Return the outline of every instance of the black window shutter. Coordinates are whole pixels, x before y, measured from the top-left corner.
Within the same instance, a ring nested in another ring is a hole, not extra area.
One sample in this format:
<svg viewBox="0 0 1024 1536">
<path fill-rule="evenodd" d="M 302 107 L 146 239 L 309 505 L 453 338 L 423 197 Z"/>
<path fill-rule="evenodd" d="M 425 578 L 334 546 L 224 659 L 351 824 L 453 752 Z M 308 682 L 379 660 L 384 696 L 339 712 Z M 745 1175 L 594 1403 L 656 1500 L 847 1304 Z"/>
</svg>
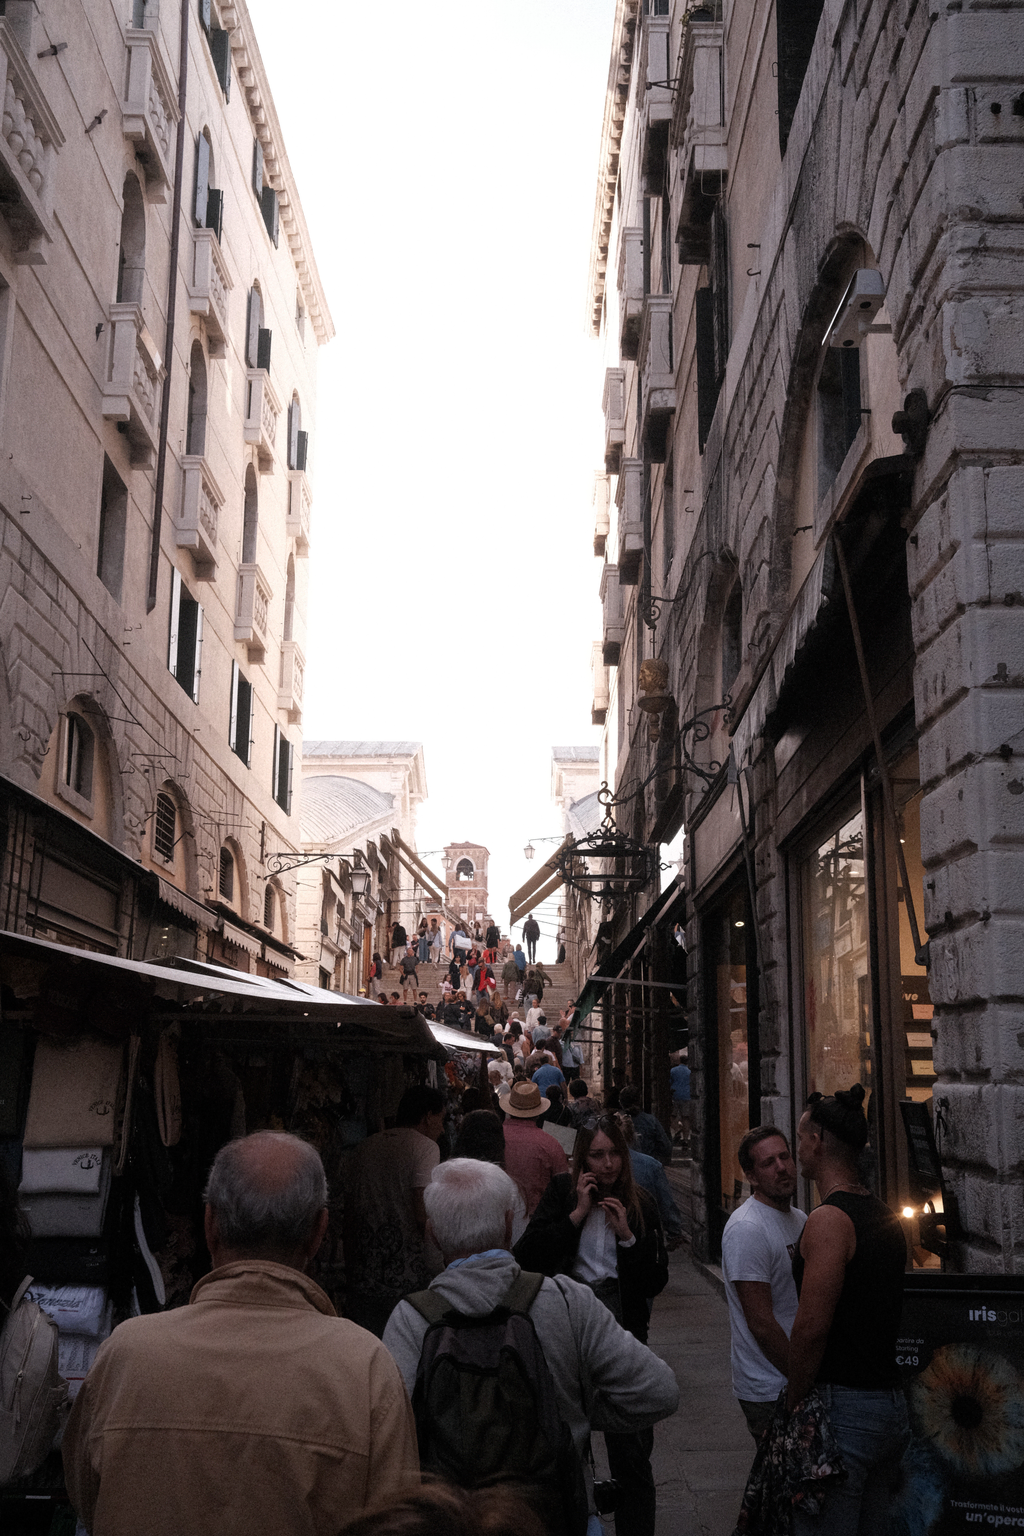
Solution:
<svg viewBox="0 0 1024 1536">
<path fill-rule="evenodd" d="M 261 197 L 261 204 L 263 217 L 268 233 L 276 248 L 279 242 L 279 209 L 277 192 L 271 186 L 264 186 Z"/>
<path fill-rule="evenodd" d="M 710 287 L 697 289 L 695 307 L 695 342 L 697 377 L 698 447 L 702 454 L 710 431 L 718 395 L 718 382 L 715 369 L 714 313 L 714 296 Z"/>
<path fill-rule="evenodd" d="M 260 369 L 269 372 L 271 360 L 272 331 L 261 327 L 258 333 L 257 362 L 256 366 Z"/>
<path fill-rule="evenodd" d="M 293 753 L 292 743 L 284 739 L 283 744 L 285 755 L 284 797 L 283 808 L 286 814 L 290 815 L 292 806 Z"/>
<path fill-rule="evenodd" d="M 209 46 L 215 69 L 225 100 L 230 100 L 231 70 L 231 55 L 229 34 L 225 29 L 211 28 L 209 35 Z"/>
<path fill-rule="evenodd" d="M 197 227 L 201 228 L 206 227 L 207 211 L 207 202 L 209 190 L 210 154 L 210 143 L 202 132 L 197 139 L 194 213 L 194 220 Z"/>
<path fill-rule="evenodd" d="M 214 230 L 219 243 L 222 234 L 223 212 L 223 203 L 224 195 L 222 190 L 210 188 L 207 198 L 206 227 Z"/>
<path fill-rule="evenodd" d="M 780 152 L 784 155 L 823 7 L 823 0 L 777 0 L 776 9 L 777 28 L 778 118 Z"/>
<path fill-rule="evenodd" d="M 709 283 L 713 296 L 713 320 L 715 380 L 717 389 L 725 374 L 730 340 L 730 323 L 728 299 L 729 291 L 729 256 L 726 223 L 720 198 L 712 214 L 710 237 Z"/>
<path fill-rule="evenodd" d="M 305 471 L 307 467 L 308 441 L 308 432 L 299 430 L 296 435 L 296 461 L 294 467 L 298 470 Z"/>
<path fill-rule="evenodd" d="M 236 751 L 238 738 L 238 705 L 239 685 L 241 676 L 237 661 L 232 661 L 229 713 L 229 746 L 232 751 Z"/>
<path fill-rule="evenodd" d="M 209 33 L 211 25 L 211 0 L 199 0 L 199 15 L 201 23 L 205 31 Z"/>
<path fill-rule="evenodd" d="M 260 322 L 262 317 L 260 295 L 254 287 L 250 292 L 248 298 L 247 325 L 245 356 L 247 367 L 254 368 L 258 367 L 258 355 L 260 328 Z"/>
<path fill-rule="evenodd" d="M 252 177 L 252 184 L 254 192 L 257 198 L 261 198 L 263 189 L 263 150 L 262 145 L 258 139 L 254 139 L 253 146 Z"/>
</svg>

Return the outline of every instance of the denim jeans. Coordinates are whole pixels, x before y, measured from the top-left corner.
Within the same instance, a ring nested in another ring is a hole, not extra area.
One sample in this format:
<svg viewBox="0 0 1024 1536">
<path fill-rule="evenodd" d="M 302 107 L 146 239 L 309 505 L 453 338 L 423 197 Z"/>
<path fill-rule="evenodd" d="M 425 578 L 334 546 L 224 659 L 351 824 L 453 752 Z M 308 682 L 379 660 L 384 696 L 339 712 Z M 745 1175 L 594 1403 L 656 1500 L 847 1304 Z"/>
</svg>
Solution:
<svg viewBox="0 0 1024 1536">
<path fill-rule="evenodd" d="M 848 1474 L 844 1483 L 828 1492 L 821 1514 L 814 1518 L 798 1511 L 793 1515 L 792 1536 L 873 1536 L 885 1529 L 886 1517 L 902 1458 L 910 1439 L 906 1401 L 900 1388 L 871 1391 L 832 1385 L 818 1385 Z"/>
</svg>

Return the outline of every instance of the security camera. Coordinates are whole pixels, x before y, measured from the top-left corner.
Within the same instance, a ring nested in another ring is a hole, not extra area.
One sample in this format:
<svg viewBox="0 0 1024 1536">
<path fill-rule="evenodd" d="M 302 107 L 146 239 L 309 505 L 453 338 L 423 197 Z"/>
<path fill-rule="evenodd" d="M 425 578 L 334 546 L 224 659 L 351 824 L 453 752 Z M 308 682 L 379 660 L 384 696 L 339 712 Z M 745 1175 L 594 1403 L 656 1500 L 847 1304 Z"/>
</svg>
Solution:
<svg viewBox="0 0 1024 1536">
<path fill-rule="evenodd" d="M 827 344 L 834 348 L 858 348 L 866 334 L 890 330 L 890 326 L 875 326 L 871 323 L 885 300 L 885 285 L 881 273 L 876 269 L 859 269 L 854 275 L 827 330 Z"/>
</svg>

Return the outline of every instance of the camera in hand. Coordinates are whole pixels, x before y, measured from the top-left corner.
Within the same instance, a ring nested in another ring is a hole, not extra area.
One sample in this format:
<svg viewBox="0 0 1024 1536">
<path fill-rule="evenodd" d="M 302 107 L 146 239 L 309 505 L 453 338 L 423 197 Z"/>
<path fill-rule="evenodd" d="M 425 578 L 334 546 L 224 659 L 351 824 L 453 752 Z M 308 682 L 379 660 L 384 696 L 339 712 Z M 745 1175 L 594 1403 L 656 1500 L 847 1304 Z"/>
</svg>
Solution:
<svg viewBox="0 0 1024 1536">
<path fill-rule="evenodd" d="M 622 1491 L 621 1483 L 613 1478 L 595 1480 L 593 1487 L 596 1511 L 601 1515 L 613 1514 L 620 1506 Z"/>
</svg>

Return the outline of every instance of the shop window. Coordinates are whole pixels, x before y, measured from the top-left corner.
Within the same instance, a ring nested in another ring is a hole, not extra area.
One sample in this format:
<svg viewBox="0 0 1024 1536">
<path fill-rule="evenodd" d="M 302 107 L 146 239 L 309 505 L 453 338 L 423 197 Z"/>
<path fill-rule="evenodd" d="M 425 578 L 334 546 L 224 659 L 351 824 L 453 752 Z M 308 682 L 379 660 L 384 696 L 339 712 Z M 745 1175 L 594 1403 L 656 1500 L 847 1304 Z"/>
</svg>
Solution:
<svg viewBox="0 0 1024 1536">
<path fill-rule="evenodd" d="M 229 728 L 229 745 L 232 751 L 246 767 L 250 767 L 253 742 L 254 712 L 254 694 L 252 685 L 241 672 L 237 662 L 232 662 Z"/>
<path fill-rule="evenodd" d="M 717 1117 L 717 1135 L 708 1147 L 709 1172 L 718 1164 L 720 1200 L 719 1219 L 721 1225 L 750 1192 L 738 1160 L 738 1145 L 748 1129 L 760 1120 L 760 1066 L 755 1032 L 758 1009 L 756 955 L 749 900 L 744 880 L 704 920 L 707 963 L 706 982 L 709 1014 L 707 1051 L 709 1084 L 714 1094 L 715 1114 L 709 1115 L 709 1127 Z"/>
<path fill-rule="evenodd" d="M 204 128 L 197 138 L 196 145 L 195 183 L 193 207 L 193 217 L 196 228 L 213 228 L 219 242 L 222 232 L 223 208 L 223 192 L 213 185 L 215 173 L 211 141 L 208 128 Z"/>
<path fill-rule="evenodd" d="M 823 0 L 776 0 L 778 111 L 778 120 L 780 153 L 784 155 L 823 8 Z"/>
<path fill-rule="evenodd" d="M 223 846 L 220 850 L 219 863 L 218 892 L 221 898 L 228 903 L 233 902 L 234 898 L 235 876 L 233 856 L 229 848 Z"/>
<path fill-rule="evenodd" d="M 104 454 L 96 573 L 113 598 L 120 604 L 122 592 L 128 497 L 127 488 L 109 459 Z"/>
<path fill-rule="evenodd" d="M 145 270 L 146 230 L 144 201 L 138 178 L 130 173 L 125 178 L 123 189 L 123 200 L 118 261 L 117 302 L 142 303 Z"/>
<path fill-rule="evenodd" d="M 274 756 L 273 761 L 273 797 L 277 804 L 289 815 L 291 814 L 293 769 L 293 746 L 279 729 L 275 726 Z"/>
<path fill-rule="evenodd" d="M 153 842 L 154 852 L 157 857 L 168 864 L 173 863 L 176 840 L 177 816 L 177 807 L 172 797 L 163 791 L 157 793 L 154 819 Z"/>
<path fill-rule="evenodd" d="M 187 590 L 178 571 L 174 569 L 172 573 L 168 668 L 185 692 L 198 704 L 199 698 L 203 626 L 203 613 L 200 606 Z"/>
<path fill-rule="evenodd" d="M 196 339 L 191 348 L 188 384 L 188 408 L 186 435 L 186 455 L 203 455 L 205 448 L 208 391 L 206 363 L 202 344 Z"/>
<path fill-rule="evenodd" d="M 62 785 L 82 800 L 91 803 L 92 794 L 95 746 L 94 733 L 82 716 L 74 712 L 70 712 L 66 715 L 62 761 Z"/>
<path fill-rule="evenodd" d="M 246 349 L 245 354 L 247 366 L 254 369 L 261 369 L 269 372 L 272 346 L 272 332 L 263 326 L 264 312 L 262 295 L 258 284 L 254 284 L 249 293 L 247 311 Z"/>
<path fill-rule="evenodd" d="M 807 1061 L 807 1091 L 830 1095 L 860 1081 L 870 1093 L 874 1085 L 868 914 L 865 869 L 863 816 L 859 811 L 811 850 L 802 863 L 801 892 L 803 912 L 803 974 Z"/>
<path fill-rule="evenodd" d="M 823 350 L 823 359 L 817 387 L 819 466 L 819 496 L 832 485 L 859 431 L 861 423 L 860 349 L 825 346 Z"/>
</svg>

